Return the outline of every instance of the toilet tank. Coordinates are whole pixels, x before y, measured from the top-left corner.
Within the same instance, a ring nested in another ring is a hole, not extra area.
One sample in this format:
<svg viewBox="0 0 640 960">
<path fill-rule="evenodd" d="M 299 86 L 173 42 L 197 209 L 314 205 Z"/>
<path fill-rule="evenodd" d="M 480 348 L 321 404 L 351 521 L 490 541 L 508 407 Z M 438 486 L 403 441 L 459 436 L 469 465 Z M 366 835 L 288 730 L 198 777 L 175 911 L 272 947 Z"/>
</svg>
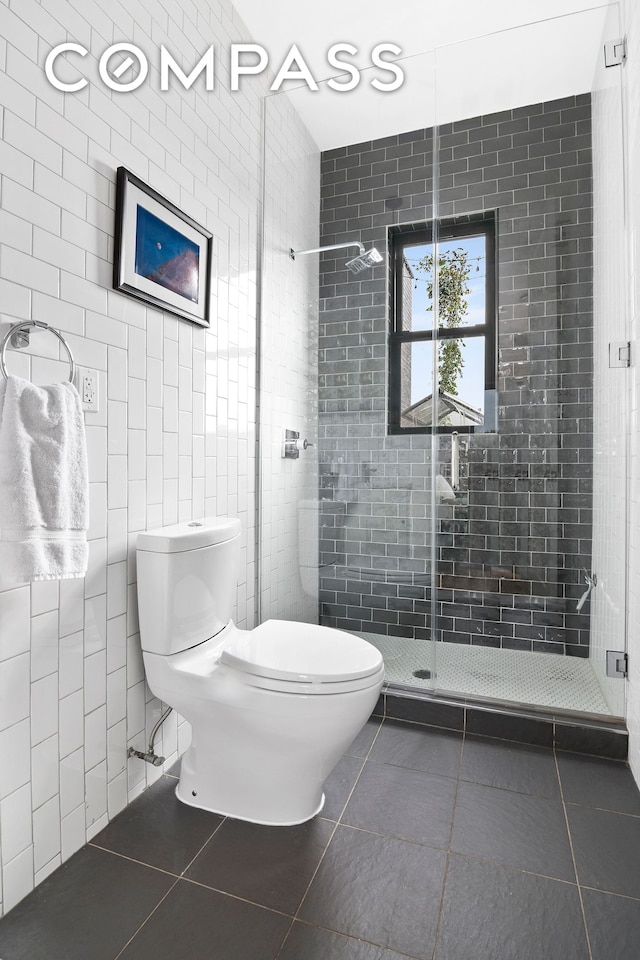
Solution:
<svg viewBox="0 0 640 960">
<path fill-rule="evenodd" d="M 203 642 L 216 634 L 230 621 L 236 596 L 240 539 L 240 522 L 237 518 L 215 517 L 171 525 L 140 533 L 137 539 L 137 587 L 141 644 L 143 651 L 164 655 L 171 655 Z"/>
</svg>

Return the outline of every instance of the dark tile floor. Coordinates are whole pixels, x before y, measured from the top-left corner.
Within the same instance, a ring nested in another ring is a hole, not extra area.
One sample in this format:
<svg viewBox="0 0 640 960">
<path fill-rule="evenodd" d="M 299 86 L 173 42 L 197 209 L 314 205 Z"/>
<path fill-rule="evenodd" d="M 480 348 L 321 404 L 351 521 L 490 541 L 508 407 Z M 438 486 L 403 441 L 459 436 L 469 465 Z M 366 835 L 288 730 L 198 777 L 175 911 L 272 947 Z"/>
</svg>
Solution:
<svg viewBox="0 0 640 960">
<path fill-rule="evenodd" d="M 183 806 L 174 797 L 175 778 L 167 774 L 0 922 L 1 960 L 335 960 L 632 960 L 640 958 L 640 796 L 625 763 L 387 720 L 371 720 L 339 763 L 327 785 L 327 800 L 322 815 L 302 826 L 285 828 L 260 827 Z"/>
</svg>

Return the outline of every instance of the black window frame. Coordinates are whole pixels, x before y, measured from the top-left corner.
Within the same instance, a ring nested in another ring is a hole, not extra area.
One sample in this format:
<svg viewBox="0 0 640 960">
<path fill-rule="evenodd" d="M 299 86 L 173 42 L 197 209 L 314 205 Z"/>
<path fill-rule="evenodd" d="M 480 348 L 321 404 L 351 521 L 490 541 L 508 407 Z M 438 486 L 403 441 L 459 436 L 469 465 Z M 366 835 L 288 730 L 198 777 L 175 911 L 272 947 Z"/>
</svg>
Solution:
<svg viewBox="0 0 640 960">
<path fill-rule="evenodd" d="M 444 425 L 401 426 L 402 411 L 401 406 L 402 376 L 401 356 L 403 344 L 408 343 L 485 336 L 485 391 L 496 391 L 498 359 L 497 354 L 497 217 L 494 211 L 443 219 L 437 223 L 435 232 L 433 221 L 393 227 L 389 232 L 389 246 L 391 271 L 390 298 L 390 316 L 388 346 L 389 368 L 388 395 L 388 434 L 403 434 L 462 433 L 486 432 L 486 426 Z M 434 244 L 434 233 L 439 243 L 460 238 L 486 236 L 485 323 L 454 328 L 442 327 L 417 331 L 403 330 L 403 274 L 404 252 L 407 247 L 422 243 Z"/>
</svg>

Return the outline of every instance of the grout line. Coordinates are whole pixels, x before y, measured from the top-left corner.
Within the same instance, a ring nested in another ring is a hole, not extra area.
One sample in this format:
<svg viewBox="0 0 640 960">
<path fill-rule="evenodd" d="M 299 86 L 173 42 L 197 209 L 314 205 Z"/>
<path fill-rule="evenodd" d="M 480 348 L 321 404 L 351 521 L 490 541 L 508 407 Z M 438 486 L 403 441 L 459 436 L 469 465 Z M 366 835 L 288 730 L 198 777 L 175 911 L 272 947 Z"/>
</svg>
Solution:
<svg viewBox="0 0 640 960">
<path fill-rule="evenodd" d="M 442 886 L 433 946 L 432 960 L 435 960 L 443 914 L 445 893 L 446 886 L 451 858 L 453 852 L 452 847 L 453 835 L 460 783 L 460 776 L 462 768 L 466 738 L 466 709 L 465 712 L 465 723 L 462 731 L 460 751 L 458 762 L 456 785 L 451 817 L 451 823 L 446 853 L 445 869 L 442 881 Z"/>
<path fill-rule="evenodd" d="M 640 814 L 633 814 L 611 808 L 592 805 L 593 804 L 582 803 L 578 801 L 566 801 L 567 806 L 572 806 L 591 809 L 606 813 L 614 814 L 615 816 L 626 817 L 630 819 L 640 820 Z"/>
<path fill-rule="evenodd" d="M 299 919 L 293 922 L 297 922 L 313 929 L 318 929 L 349 941 L 353 941 L 358 944 L 364 943 L 376 948 L 378 952 L 377 956 L 380 957 L 380 951 L 386 952 L 391 951 L 394 957 L 397 956 L 411 960 L 425 960 L 415 955 L 404 952 L 396 947 L 387 947 L 375 941 L 349 934 L 331 927 L 328 927 L 323 924 L 316 924 L 303 919 Z M 301 958 L 301 960 L 307 960 L 307 958 Z M 278 960 L 279 953 L 275 959 Z"/>
<path fill-rule="evenodd" d="M 634 897 L 628 894 L 622 894 L 618 892 L 596 887 L 586 884 L 582 884 L 581 889 L 604 894 L 610 896 L 612 896 L 631 901 L 631 902 L 640 903 L 640 897 Z"/>
<path fill-rule="evenodd" d="M 291 924 L 287 933 L 287 937 L 299 915 L 301 909 L 323 861 L 326 855 L 328 849 L 338 828 L 339 823 L 337 820 L 334 825 L 329 838 L 318 863 L 308 884 L 295 912 L 292 917 Z M 287 938 L 285 938 L 274 960 L 278 960 L 283 946 Z"/>
<path fill-rule="evenodd" d="M 182 876 L 177 879 L 198 887 L 213 892 L 217 893 L 224 897 L 227 897 L 284 917 L 290 918 L 291 914 L 273 907 L 268 906 L 255 900 L 250 899 L 217 887 L 212 886 L 192 878 Z"/>
<path fill-rule="evenodd" d="M 180 879 L 188 869 L 224 823 L 224 818 L 198 850 L 184 868 L 180 874 L 175 873 L 147 862 L 100 845 L 94 841 L 89 841 L 87 845 L 121 858 L 130 862 L 145 866 L 158 872 Z"/>
<path fill-rule="evenodd" d="M 194 856 L 184 868 L 179 876 L 183 878 L 186 872 L 221 828 L 228 818 L 224 817 L 205 842 L 201 846 Z"/>
<path fill-rule="evenodd" d="M 360 826 L 345 823 L 338 824 L 344 829 L 379 837 L 386 838 L 406 844 L 435 851 L 446 852 L 449 847 L 443 846 L 437 846 L 432 843 L 427 843 L 395 834 L 393 833 L 383 832 Z"/>
<path fill-rule="evenodd" d="M 407 719 L 400 717 L 396 717 L 389 715 L 384 718 L 392 724 L 397 724 L 412 727 L 417 727 L 431 731 L 440 731 L 449 733 L 460 734 L 464 733 L 464 725 L 458 728 L 439 725 L 435 723 Z"/>
<path fill-rule="evenodd" d="M 583 897 L 579 879 L 573 841 L 570 828 L 567 808 L 557 755 L 554 746 L 554 759 L 557 774 L 564 817 L 572 861 L 576 879 L 576 883 L 583 922 L 584 933 L 589 957 L 589 960 L 593 960 L 593 956 L 587 923 Z"/>
<path fill-rule="evenodd" d="M 144 927 L 174 889 L 179 882 L 179 878 L 176 878 L 174 882 L 149 914 L 123 946 L 119 952 L 114 956 L 113 960 L 118 960 L 118 959 Z"/>
<path fill-rule="evenodd" d="M 289 925 L 274 957 L 274 960 L 278 960 L 293 928 L 296 921 L 295 917 L 292 917 Z"/>
<path fill-rule="evenodd" d="M 368 759 L 384 723 L 384 716 L 380 721 L 370 746 L 364 758 L 359 772 L 355 780 L 338 818 L 335 822 L 334 827 L 328 840 L 321 857 L 293 916 L 291 924 L 274 960 L 278 959 L 289 935 L 299 915 L 301 909 L 323 861 L 330 845 L 341 822 L 343 815 L 365 767 Z"/>
<path fill-rule="evenodd" d="M 496 867 L 503 868 L 508 871 L 512 871 L 566 885 L 572 887 L 580 886 L 573 880 L 568 880 L 555 876 L 526 869 L 513 863 L 504 861 L 500 861 L 481 856 L 462 853 L 455 850 L 450 850 L 451 855 L 458 857 L 462 859 L 487 864 Z"/>
<path fill-rule="evenodd" d="M 464 746 L 467 738 L 473 739 L 479 736 L 447 728 L 436 728 L 426 727 L 427 730 L 437 732 L 441 731 L 461 737 L 462 743 L 461 755 L 458 764 L 458 773 L 453 775 L 442 773 L 436 773 L 419 767 L 396 763 L 386 760 L 371 760 L 370 762 L 395 768 L 415 771 L 438 779 L 455 780 L 459 782 L 474 784 L 478 786 L 537 799 L 559 802 L 559 796 L 552 796 L 541 793 L 534 793 L 530 790 L 520 789 L 513 787 L 498 786 L 472 778 L 468 778 L 461 775 L 461 768 L 464 751 Z M 488 739 L 497 743 L 508 745 L 514 745 L 518 748 L 532 748 L 547 754 L 552 755 L 553 748 L 540 746 L 514 741 L 507 741 L 500 738 L 488 738 L 480 737 L 480 739 Z M 640 818 L 640 814 L 626 814 L 627 816 Z M 613 810 L 607 812 L 618 812 Z M 389 719 L 394 721 L 394 717 Z M 424 728 L 423 725 L 416 724 Z"/>
<path fill-rule="evenodd" d="M 125 860 L 129 862 L 144 866 L 166 875 L 179 879 L 179 875 L 171 872 L 162 868 L 119 852 L 100 845 L 90 840 L 87 845 L 107 853 Z"/>
<path fill-rule="evenodd" d="M 443 914 L 444 906 L 445 889 L 448 877 L 449 866 L 451 858 L 451 851 L 449 848 L 446 852 L 445 870 L 443 875 L 441 891 L 434 937 L 432 956 L 432 960 L 435 960 Z M 455 800 L 454 802 L 454 810 L 455 808 Z M 453 827 L 453 819 L 452 824 Z"/>
</svg>

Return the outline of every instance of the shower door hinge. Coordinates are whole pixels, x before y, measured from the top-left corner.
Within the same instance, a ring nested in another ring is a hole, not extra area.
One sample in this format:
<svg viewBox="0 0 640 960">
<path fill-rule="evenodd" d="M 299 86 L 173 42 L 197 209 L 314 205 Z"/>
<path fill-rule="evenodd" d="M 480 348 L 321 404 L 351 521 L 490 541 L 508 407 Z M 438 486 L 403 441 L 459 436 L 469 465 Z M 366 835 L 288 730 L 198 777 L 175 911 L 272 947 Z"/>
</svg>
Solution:
<svg viewBox="0 0 640 960">
<path fill-rule="evenodd" d="M 621 65 L 625 62 L 627 54 L 626 47 L 626 38 L 621 38 L 604 43 L 604 56 L 606 68 Z"/>
<path fill-rule="evenodd" d="M 631 367 L 631 344 L 628 340 L 624 342 L 609 342 L 609 368 Z"/>
<path fill-rule="evenodd" d="M 626 678 L 628 675 L 628 654 L 623 651 L 616 651 L 606 650 L 606 676 L 616 678 Z"/>
</svg>

